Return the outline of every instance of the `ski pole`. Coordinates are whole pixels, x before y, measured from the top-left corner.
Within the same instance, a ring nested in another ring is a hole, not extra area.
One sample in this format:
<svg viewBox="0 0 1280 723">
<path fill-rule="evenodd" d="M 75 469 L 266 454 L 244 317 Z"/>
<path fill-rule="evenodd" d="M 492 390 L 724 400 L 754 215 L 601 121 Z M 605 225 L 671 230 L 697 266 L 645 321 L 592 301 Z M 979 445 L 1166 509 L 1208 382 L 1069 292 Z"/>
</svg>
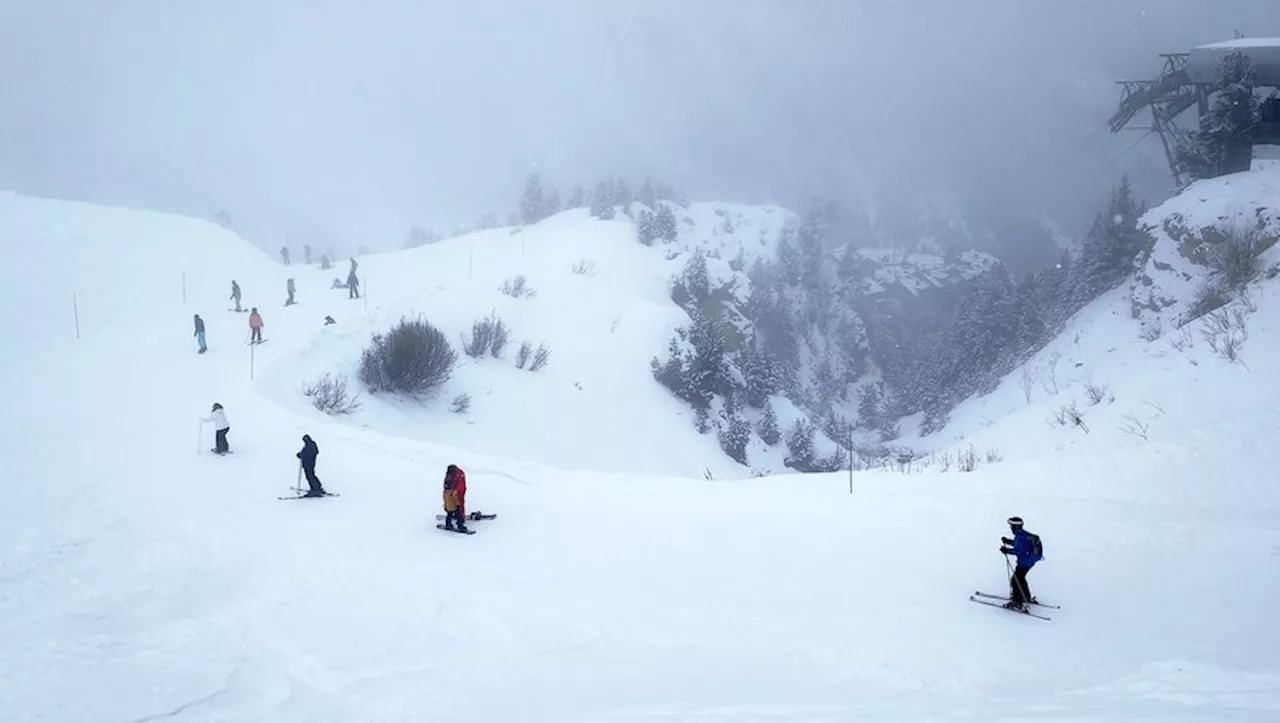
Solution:
<svg viewBox="0 0 1280 723">
<path fill-rule="evenodd" d="M 201 454 L 200 453 L 200 448 L 201 443 L 203 426 L 204 422 L 200 421 L 198 429 L 197 442 L 197 455 Z"/>
<path fill-rule="evenodd" d="M 300 461 L 297 472 L 297 478 L 294 490 L 296 495 L 301 495 L 302 465 Z"/>
</svg>

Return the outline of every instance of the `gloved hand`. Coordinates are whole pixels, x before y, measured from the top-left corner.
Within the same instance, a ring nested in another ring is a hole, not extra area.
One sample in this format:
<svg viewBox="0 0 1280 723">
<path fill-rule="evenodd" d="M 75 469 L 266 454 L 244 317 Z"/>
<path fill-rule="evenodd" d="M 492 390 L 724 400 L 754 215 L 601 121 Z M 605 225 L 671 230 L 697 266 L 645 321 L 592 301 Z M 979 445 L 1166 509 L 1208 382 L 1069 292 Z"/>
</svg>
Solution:
<svg viewBox="0 0 1280 723">
<path fill-rule="evenodd" d="M 1002 542 L 1006 545 L 1012 545 L 1014 541 L 1010 538 L 1005 537 L 1001 537 Z"/>
</svg>

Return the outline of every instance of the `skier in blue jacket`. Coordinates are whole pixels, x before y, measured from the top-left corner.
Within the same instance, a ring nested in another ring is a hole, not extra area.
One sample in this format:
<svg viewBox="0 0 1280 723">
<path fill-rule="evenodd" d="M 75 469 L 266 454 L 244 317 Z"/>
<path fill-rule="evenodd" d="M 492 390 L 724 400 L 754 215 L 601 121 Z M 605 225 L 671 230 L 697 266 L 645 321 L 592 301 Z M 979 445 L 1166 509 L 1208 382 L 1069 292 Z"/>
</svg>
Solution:
<svg viewBox="0 0 1280 723">
<path fill-rule="evenodd" d="M 1025 531 L 1022 517 L 1015 516 L 1007 519 L 1012 532 L 1013 538 L 1002 537 L 1001 552 L 1006 555 L 1012 554 L 1016 556 L 1016 566 L 1010 580 L 1011 598 L 1005 607 L 1022 610 L 1027 602 L 1035 603 L 1035 599 L 1031 594 L 1026 576 L 1035 564 L 1043 558 L 1039 537 Z"/>
</svg>

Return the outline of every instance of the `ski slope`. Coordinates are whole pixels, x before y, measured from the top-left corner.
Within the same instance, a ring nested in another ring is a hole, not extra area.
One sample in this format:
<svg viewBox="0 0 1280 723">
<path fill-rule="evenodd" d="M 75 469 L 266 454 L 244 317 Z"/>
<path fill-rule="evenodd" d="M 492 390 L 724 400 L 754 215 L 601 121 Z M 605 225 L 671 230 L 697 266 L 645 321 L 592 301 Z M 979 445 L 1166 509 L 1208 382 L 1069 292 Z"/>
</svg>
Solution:
<svg viewBox="0 0 1280 723">
<path fill-rule="evenodd" d="M 5 721 L 613 721 L 1269 721 L 1280 719 L 1280 586 L 1273 575 L 1280 546 L 1273 429 L 1280 301 L 1263 285 L 1243 365 L 1165 356 L 1081 335 L 1115 392 L 1115 407 L 1156 394 L 1168 413 L 1147 444 L 1132 443 L 1100 419 L 1089 435 L 1044 424 L 1057 402 L 1045 394 L 1015 412 L 990 405 L 1007 389 L 956 411 L 948 443 L 1000 447 L 1005 460 L 966 474 L 932 468 L 855 475 L 828 475 L 713 481 L 661 471 L 666 448 L 697 470 L 716 459 L 647 377 L 647 354 L 625 361 L 601 348 L 638 352 L 650 339 L 603 342 L 616 315 L 653 329 L 678 320 L 661 302 L 661 277 L 608 237 L 599 239 L 597 266 L 635 269 L 579 294 L 560 273 L 603 227 L 570 216 L 551 219 L 537 234 L 566 244 L 525 250 L 525 267 L 511 259 L 513 240 L 463 279 L 462 261 L 482 258 L 479 238 L 360 261 L 370 304 L 326 289 L 333 272 L 284 268 L 223 229 L 179 218 L 0 194 L 4 425 L 0 563 L 0 715 Z M 405 303 L 420 304 L 455 335 L 493 300 L 479 292 L 522 270 L 540 293 L 502 310 L 520 334 L 551 338 L 557 311 L 591 323 L 556 339 L 542 390 L 491 359 L 459 370 L 457 391 L 471 389 L 479 434 L 464 436 L 438 415 L 371 399 L 358 421 L 324 418 L 297 397 L 298 380 L 340 366 Z M 1029 577 L 1037 596 L 1064 606 L 1046 623 L 966 602 L 968 592 L 1004 588 L 1005 566 L 996 548 L 1012 513 L 1045 539 L 1047 559 Z M 520 437 L 580 428 L 561 415 L 600 414 L 604 402 L 568 399 L 571 382 L 613 398 L 614 415 L 586 419 L 616 459 L 586 448 L 581 466 Z M 468 470 L 470 508 L 500 513 L 469 538 L 435 531 L 440 479 L 449 462 Z M 302 433 L 320 443 L 319 475 L 339 499 L 276 501 L 294 482 Z M 252 380 L 244 315 L 225 311 L 231 277 L 264 312 L 268 342 L 254 349 Z M 217 400 L 228 410 L 233 456 L 214 458 L 196 420 Z M 1105 299 L 1082 314 L 1080 331 L 1115 325 L 1117 338 L 1136 333 Z M 208 324 L 210 352 L 197 356 L 189 318 L 198 309 Z M 586 356 L 578 379 L 550 374 L 570 352 Z M 284 277 L 297 277 L 300 305 L 282 309 Z M 603 438 L 643 425 L 652 429 L 627 441 Z M 75 339 L 70 296 L 76 293 L 81 335 Z M 650 301 L 619 303 L 617 288 Z M 506 414 L 522 420 L 505 429 L 492 424 Z"/>
</svg>

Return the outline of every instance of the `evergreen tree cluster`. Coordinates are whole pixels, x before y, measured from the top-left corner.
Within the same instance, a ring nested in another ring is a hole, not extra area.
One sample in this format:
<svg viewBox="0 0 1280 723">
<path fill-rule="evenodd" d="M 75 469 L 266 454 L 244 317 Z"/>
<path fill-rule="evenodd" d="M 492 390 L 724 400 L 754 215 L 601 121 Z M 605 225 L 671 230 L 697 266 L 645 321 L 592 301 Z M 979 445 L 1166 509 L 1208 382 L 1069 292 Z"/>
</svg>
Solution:
<svg viewBox="0 0 1280 723">
<path fill-rule="evenodd" d="M 639 191 L 633 192 L 629 183 L 623 178 L 610 176 L 597 182 L 589 192 L 578 186 L 574 187 L 566 202 L 562 203 L 559 193 L 553 186 L 546 185 L 538 173 L 534 172 L 527 177 L 519 211 L 512 214 L 511 225 L 536 223 L 563 210 L 586 207 L 594 218 L 605 220 L 614 219 L 620 207 L 629 216 L 633 202 L 639 202 L 651 211 L 650 224 L 654 224 L 650 242 L 656 238 L 671 240 L 675 237 L 676 221 L 673 211 L 660 201 L 684 206 L 688 202 L 669 185 L 645 180 Z"/>
<path fill-rule="evenodd" d="M 875 265 L 856 252 L 858 240 L 843 234 L 838 208 L 818 203 L 776 241 L 773 258 L 758 258 L 748 270 L 749 294 L 735 309 L 749 322 L 743 343 L 732 351 L 725 349 L 725 316 L 710 315 L 705 299 L 718 296 L 703 256 L 695 255 L 674 285 L 673 296 L 692 319 L 671 341 L 666 360 L 652 359 L 654 378 L 694 407 L 700 431 L 719 426 L 721 446 L 737 460 L 741 452 L 745 409 L 760 410 L 756 432 L 766 445 L 787 444 L 787 465 L 805 472 L 839 467 L 844 462 L 840 451 L 818 459 L 815 442 L 819 430 L 837 444 L 848 445 L 855 428 L 877 433 L 885 442 L 900 433 L 899 418 L 923 412 L 922 434 L 941 430 L 951 409 L 969 395 L 991 391 L 1007 373 L 1060 333 L 1070 317 L 1086 304 L 1126 280 L 1150 250 L 1151 238 L 1137 223 L 1146 207 L 1135 199 L 1126 178 L 1113 188 L 1105 210 L 1099 213 L 1077 255 L 1062 251 L 1057 263 L 1016 279 L 1001 262 L 966 282 L 924 292 L 910 300 L 880 290 L 872 277 Z M 806 417 L 782 432 L 771 399 L 780 396 L 789 399 Z M 724 404 L 716 423 L 712 409 L 718 398 Z"/>
<path fill-rule="evenodd" d="M 1225 56 L 1218 67 L 1212 102 L 1209 112 L 1201 118 L 1199 130 L 1187 134 L 1178 141 L 1177 161 L 1181 169 L 1195 179 L 1209 178 L 1230 173 L 1248 170 L 1251 166 L 1253 133 L 1260 119 L 1260 103 L 1255 93 L 1257 75 L 1249 57 L 1242 52 L 1236 51 Z"/>
</svg>

